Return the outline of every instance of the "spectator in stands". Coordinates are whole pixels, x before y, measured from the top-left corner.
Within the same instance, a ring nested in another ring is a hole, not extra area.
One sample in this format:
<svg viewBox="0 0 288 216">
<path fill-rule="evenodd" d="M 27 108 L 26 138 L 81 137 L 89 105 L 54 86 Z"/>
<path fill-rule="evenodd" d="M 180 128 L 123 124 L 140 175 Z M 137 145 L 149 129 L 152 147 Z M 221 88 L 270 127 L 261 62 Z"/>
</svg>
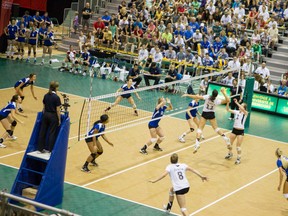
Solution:
<svg viewBox="0 0 288 216">
<path fill-rule="evenodd" d="M 79 36 L 78 44 L 80 52 L 82 52 L 83 45 L 85 45 L 87 38 L 84 34 L 83 31 L 80 31 Z"/>
<path fill-rule="evenodd" d="M 170 33 L 169 28 L 166 28 L 164 34 L 163 32 L 161 38 L 163 39 L 167 39 L 165 40 L 169 43 L 172 42 L 173 38 L 173 36 L 171 32 Z"/>
<path fill-rule="evenodd" d="M 268 68 L 267 69 L 266 64 L 267 63 L 263 62 L 260 67 L 259 67 L 255 70 L 255 74 L 259 74 L 264 80 L 265 78 L 265 80 L 270 78 L 270 72 Z"/>
<path fill-rule="evenodd" d="M 110 46 L 113 42 L 113 38 L 112 33 L 108 27 L 109 26 L 105 26 L 103 33 L 103 44 L 106 44 L 108 48 L 109 46 L 110 48 Z"/>
<path fill-rule="evenodd" d="M 254 30 L 251 36 L 251 43 L 252 47 L 257 41 L 260 41 L 261 37 L 260 39 L 260 34 L 258 33 L 258 29 L 254 29 Z"/>
<path fill-rule="evenodd" d="M 175 68 L 175 65 L 174 64 L 170 64 L 169 69 L 167 72 L 167 74 L 165 78 L 165 83 L 172 82 L 172 81 L 176 81 L 178 72 L 177 71 Z M 172 89 L 169 89 L 167 85 L 165 88 L 165 92 L 166 91 L 174 93 L 175 92 L 174 85 L 172 85 Z"/>
<path fill-rule="evenodd" d="M 146 86 L 150 86 L 150 84 L 149 80 L 154 80 L 154 85 L 160 84 L 159 83 L 161 75 L 161 69 L 157 66 L 156 62 L 152 62 L 150 67 L 149 70 L 150 71 L 145 71 L 144 74 L 144 78 Z"/>
<path fill-rule="evenodd" d="M 161 52 L 159 47 L 157 45 L 155 48 L 155 51 L 152 55 L 152 62 L 155 62 L 157 66 L 157 67 L 161 67 L 161 63 L 162 63 L 163 56 Z"/>
<path fill-rule="evenodd" d="M 176 53 L 174 49 L 173 51 L 173 46 L 171 45 L 169 45 L 169 49 L 165 51 L 165 58 L 170 59 L 172 60 L 176 58 Z"/>
<path fill-rule="evenodd" d="M 230 24 L 232 20 L 230 15 L 228 11 L 225 11 L 224 15 L 221 17 L 221 23 L 222 27 L 224 27 L 225 28 L 229 22 Z"/>
<path fill-rule="evenodd" d="M 260 44 L 260 42 L 258 39 L 254 45 L 253 43 L 252 50 L 252 57 L 255 61 L 259 62 L 260 61 L 260 57 L 262 53 L 262 48 Z"/>
<path fill-rule="evenodd" d="M 240 64 L 239 60 L 237 56 L 235 56 L 232 58 L 234 59 L 228 62 L 228 67 L 226 68 L 230 69 L 237 68 L 239 69 L 241 65 Z"/>
<path fill-rule="evenodd" d="M 76 10 L 75 15 L 73 19 L 73 32 L 76 34 L 79 27 L 79 18 L 78 13 Z"/>
<path fill-rule="evenodd" d="M 250 76 L 251 76 L 251 75 L 254 71 L 254 66 L 252 62 L 251 58 L 244 58 L 244 64 L 242 66 L 242 71 L 246 74 L 244 75 Z"/>
<path fill-rule="evenodd" d="M 235 35 L 236 34 L 232 34 L 232 36 L 228 38 L 228 43 L 226 49 L 227 52 L 229 56 L 234 56 L 237 48 L 237 39 Z"/>
<path fill-rule="evenodd" d="M 95 45 L 100 46 L 102 43 L 104 36 L 104 34 L 102 30 L 100 29 L 102 28 L 98 28 L 95 34 Z"/>
<path fill-rule="evenodd" d="M 105 15 L 101 16 L 103 17 L 101 18 L 105 25 L 106 26 L 108 26 L 111 20 L 111 16 L 109 15 L 108 11 L 105 11 Z"/>
<path fill-rule="evenodd" d="M 268 53 L 269 47 L 270 41 L 271 43 L 270 36 L 269 37 L 268 32 L 266 28 L 263 33 L 260 36 L 261 40 L 261 44 L 262 54 L 266 56 L 266 58 Z"/>
<path fill-rule="evenodd" d="M 208 53 L 206 53 L 204 59 L 203 57 L 202 62 L 203 66 L 210 67 L 211 67 L 215 64 L 214 63 L 212 56 L 211 58 Z"/>
<path fill-rule="evenodd" d="M 250 29 L 254 29 L 254 25 L 257 17 L 258 16 L 258 12 L 256 11 L 256 7 L 253 7 L 251 11 L 250 11 L 248 16 L 246 20 L 246 28 L 247 30 L 250 23 Z"/>
<path fill-rule="evenodd" d="M 29 26 L 29 24 L 32 20 L 33 22 L 33 20 L 32 16 L 29 15 L 29 11 L 25 11 L 25 13 L 23 17 L 24 18 L 25 26 L 27 29 Z"/>
<path fill-rule="evenodd" d="M 220 32 L 222 31 L 222 26 L 221 26 L 219 21 L 217 21 L 216 20 L 215 25 L 213 25 L 212 29 L 214 33 L 214 36 L 220 36 Z"/>
<path fill-rule="evenodd" d="M 277 24 L 274 24 L 273 22 L 272 28 L 269 29 L 268 32 L 269 35 L 271 40 L 270 39 L 270 43 L 269 45 L 273 50 L 275 45 L 278 41 L 278 31 Z"/>
<path fill-rule="evenodd" d="M 189 25 L 185 31 L 184 32 L 184 38 L 183 36 L 184 42 L 185 44 L 190 47 L 192 46 L 192 47 L 194 46 L 193 41 L 193 34 L 194 34 L 191 26 Z M 202 35 L 201 32 L 200 34 Z M 202 41 L 202 36 L 201 39 Z"/>
<path fill-rule="evenodd" d="M 288 94 L 286 83 L 287 83 L 287 80 L 282 80 L 282 82 L 280 86 L 279 85 L 278 89 L 277 93 L 278 91 L 278 95 L 284 96 Z"/>
<path fill-rule="evenodd" d="M 200 44 L 202 40 L 203 35 L 201 34 L 199 29 L 196 29 L 196 31 L 193 35 L 193 40 L 192 38 L 193 44 L 192 49 L 195 51 L 199 50 L 198 49 L 198 43 L 200 46 Z"/>
<path fill-rule="evenodd" d="M 132 33 L 131 35 L 127 37 L 127 41 L 125 45 L 124 46 L 124 50 L 125 52 L 129 52 L 133 53 L 135 48 L 135 44 L 137 44 L 137 40 L 136 36 Z"/>
<path fill-rule="evenodd" d="M 88 2 L 86 2 L 85 6 L 82 10 L 82 23 L 83 31 L 86 32 L 88 31 L 90 23 L 90 19 L 92 14 L 92 11 L 90 7 L 90 3 Z"/>
<path fill-rule="evenodd" d="M 139 64 L 134 64 L 133 68 L 130 69 L 129 72 L 127 79 L 127 80 L 132 79 L 134 83 L 135 81 L 136 83 L 134 85 L 135 88 L 137 88 L 141 82 L 142 81 L 142 77 L 140 75 L 140 71 L 138 65 Z"/>
<path fill-rule="evenodd" d="M 218 56 L 221 48 L 223 47 L 223 45 L 221 41 L 219 36 L 217 36 L 216 35 L 215 40 L 212 46 L 210 46 L 210 55 L 213 59 L 217 59 Z"/>
<path fill-rule="evenodd" d="M 201 95 L 206 95 L 207 93 L 208 81 L 209 83 L 208 77 L 205 77 L 205 78 L 201 80 L 200 84 L 199 93 Z"/>
<path fill-rule="evenodd" d="M 148 50 L 147 50 L 145 45 L 143 44 L 141 48 L 138 53 L 138 63 L 141 67 L 145 67 L 147 60 L 149 56 L 149 54 Z"/>
<path fill-rule="evenodd" d="M 94 26 L 94 32 L 98 31 L 96 30 L 99 29 L 103 30 L 105 27 L 105 23 L 101 20 L 100 16 L 95 23 L 94 21 L 93 28 Z"/>
<path fill-rule="evenodd" d="M 209 41 L 208 42 L 208 38 L 204 36 L 202 41 L 200 42 L 201 52 L 203 56 L 205 54 L 208 53 L 209 50 L 211 45 Z"/>
<path fill-rule="evenodd" d="M 225 77 L 222 81 L 223 84 L 231 86 L 233 85 L 233 81 L 235 78 L 233 76 L 232 72 L 228 72 L 228 76 Z"/>
<path fill-rule="evenodd" d="M 266 87 L 267 91 L 267 93 L 269 93 L 273 94 L 275 92 L 275 88 L 270 79 L 267 79 L 265 84 L 263 85 Z"/>
</svg>

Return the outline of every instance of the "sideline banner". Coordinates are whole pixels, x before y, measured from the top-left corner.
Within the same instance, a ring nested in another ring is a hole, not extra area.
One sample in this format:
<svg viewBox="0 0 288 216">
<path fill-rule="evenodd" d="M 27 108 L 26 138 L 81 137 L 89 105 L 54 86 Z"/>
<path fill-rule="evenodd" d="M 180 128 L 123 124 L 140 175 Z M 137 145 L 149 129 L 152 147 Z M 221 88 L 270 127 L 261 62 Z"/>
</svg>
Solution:
<svg viewBox="0 0 288 216">
<path fill-rule="evenodd" d="M 0 26 L 0 34 L 1 36 L 4 32 L 4 28 L 8 25 L 10 18 L 11 14 L 11 10 L 13 2 L 13 0 L 2 0 L 1 3 L 1 12 L 0 21 L 1 19 Z"/>
<path fill-rule="evenodd" d="M 33 10 L 46 11 L 47 5 L 47 0 L 14 0 L 14 4 L 15 3 L 19 4 L 21 8 L 25 8 Z"/>
</svg>

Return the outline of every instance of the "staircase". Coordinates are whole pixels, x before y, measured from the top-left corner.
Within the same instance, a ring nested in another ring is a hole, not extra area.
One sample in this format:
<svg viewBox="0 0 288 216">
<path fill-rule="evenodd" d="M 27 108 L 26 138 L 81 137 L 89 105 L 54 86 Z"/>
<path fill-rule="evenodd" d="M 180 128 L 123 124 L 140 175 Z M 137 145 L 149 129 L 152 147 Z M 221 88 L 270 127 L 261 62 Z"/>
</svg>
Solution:
<svg viewBox="0 0 288 216">
<path fill-rule="evenodd" d="M 267 67 L 270 71 L 271 79 L 273 84 L 279 85 L 280 78 L 283 73 L 288 71 L 288 37 L 286 37 L 282 36 L 277 45 L 277 52 L 275 49 L 272 53 L 272 57 L 271 58 L 265 57 L 266 65 Z"/>
<path fill-rule="evenodd" d="M 89 31 L 93 31 L 93 24 L 98 18 L 103 16 L 107 10 L 109 15 L 113 14 L 113 13 L 117 15 L 118 13 L 118 7 L 121 3 L 122 0 L 111 0 L 112 2 L 101 0 L 100 5 L 96 5 L 93 11 L 95 12 L 92 16 L 90 20 L 90 26 Z M 69 38 L 65 38 L 63 39 L 61 44 L 59 44 L 58 49 L 58 50 L 66 52 L 69 48 L 70 45 L 73 45 L 75 50 L 77 51 L 79 50 L 78 45 L 78 41 L 77 43 L 78 38 L 78 34 L 71 33 L 70 37 Z M 82 29 L 82 25 L 80 23 L 79 29 L 78 31 Z M 81 17 L 81 15 L 78 16 Z"/>
</svg>

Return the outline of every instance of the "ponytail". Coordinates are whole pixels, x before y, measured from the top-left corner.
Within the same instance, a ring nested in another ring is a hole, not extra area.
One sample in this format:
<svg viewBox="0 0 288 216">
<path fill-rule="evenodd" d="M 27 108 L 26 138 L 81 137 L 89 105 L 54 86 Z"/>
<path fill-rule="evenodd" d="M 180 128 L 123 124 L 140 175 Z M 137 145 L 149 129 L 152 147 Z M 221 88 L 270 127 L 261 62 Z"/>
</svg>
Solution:
<svg viewBox="0 0 288 216">
<path fill-rule="evenodd" d="M 214 102 L 214 101 L 218 95 L 218 92 L 215 88 L 212 93 L 212 94 L 209 99 L 213 102 Z"/>
</svg>

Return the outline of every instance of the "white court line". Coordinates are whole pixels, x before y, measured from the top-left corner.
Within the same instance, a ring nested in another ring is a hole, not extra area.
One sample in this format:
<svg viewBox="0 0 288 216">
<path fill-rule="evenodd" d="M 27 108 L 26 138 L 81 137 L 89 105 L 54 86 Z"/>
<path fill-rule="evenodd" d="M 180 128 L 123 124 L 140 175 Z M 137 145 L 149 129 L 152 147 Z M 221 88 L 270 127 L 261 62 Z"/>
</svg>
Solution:
<svg viewBox="0 0 288 216">
<path fill-rule="evenodd" d="M 168 156 L 171 156 L 171 153 L 167 153 L 167 154 L 161 156 L 153 159 L 136 165 L 120 171 L 104 177 L 91 182 L 83 185 L 81 186 L 84 187 L 90 186 L 90 185 L 115 176 L 123 173 L 134 169 L 140 167 L 158 160 Z M 177 153 L 188 149 L 193 147 L 195 144 L 182 148 L 181 148 L 177 150 L 173 152 L 176 153 Z M 217 135 L 215 136 L 210 138 L 203 141 L 201 141 L 201 144 L 205 143 L 221 136 Z M 231 131 L 223 133 L 226 134 L 230 132 Z"/>
<path fill-rule="evenodd" d="M 20 151 L 6 155 L 0 157 L 0 159 L 1 159 L 12 156 L 23 153 L 27 150 L 23 150 L 21 151 Z"/>
<path fill-rule="evenodd" d="M 15 88 L 13 87 L 9 87 L 5 88 L 1 88 L 0 90 L 9 90 Z"/>
<path fill-rule="evenodd" d="M 108 196 L 122 200 L 136 204 L 153 209 L 158 210 L 164 212 L 165 212 L 164 210 L 153 206 L 150 206 L 146 204 L 140 203 L 136 201 L 131 200 L 117 196 L 100 191 L 94 189 L 88 188 L 86 188 L 82 186 L 72 183 L 65 181 L 63 181 L 67 184 L 68 184 L 81 188 L 85 190 L 87 190 L 95 192 Z M 19 168 L 9 165 L 1 163 L 0 164 L 1 165 L 18 170 L 19 170 Z M 176 213 L 170 212 L 170 215 L 177 215 Z"/>
<path fill-rule="evenodd" d="M 276 169 L 260 177 L 245 185 L 237 189 L 226 195 L 203 207 L 197 210 L 191 214 L 189 215 L 192 216 L 206 209 L 219 202 L 236 193 L 243 189 L 244 189 L 249 186 L 255 183 L 272 174 L 278 170 L 279 169 Z"/>
</svg>

